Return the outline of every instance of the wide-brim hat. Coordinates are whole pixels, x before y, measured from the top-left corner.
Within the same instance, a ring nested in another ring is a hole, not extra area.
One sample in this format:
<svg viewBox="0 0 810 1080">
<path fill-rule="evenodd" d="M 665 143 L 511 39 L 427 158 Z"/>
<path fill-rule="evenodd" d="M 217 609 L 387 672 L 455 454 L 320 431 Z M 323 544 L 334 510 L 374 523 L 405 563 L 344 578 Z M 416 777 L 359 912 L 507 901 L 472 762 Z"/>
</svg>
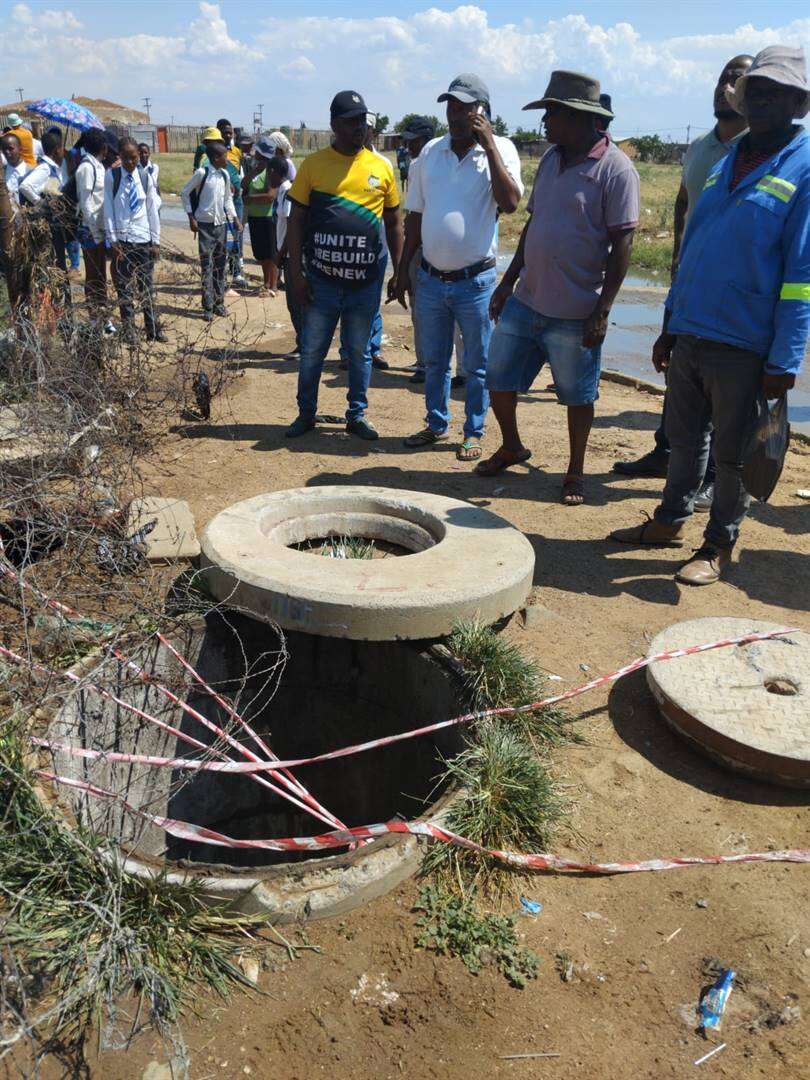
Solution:
<svg viewBox="0 0 810 1080">
<path fill-rule="evenodd" d="M 524 106 L 524 111 L 545 108 L 551 104 L 558 104 L 577 110 L 613 119 L 615 114 L 600 103 L 600 84 L 598 80 L 584 74 L 556 69 L 551 74 L 549 82 L 543 97 Z"/>
<path fill-rule="evenodd" d="M 22 120 L 19 114 L 15 113 L 10 113 L 7 117 L 7 123 L 9 127 L 16 127 L 21 126 Z"/>
<path fill-rule="evenodd" d="M 810 110 L 810 88 L 807 81 L 805 53 L 803 48 L 776 45 L 767 47 L 757 54 L 746 74 L 738 78 L 734 86 L 726 89 L 726 98 L 735 111 L 742 114 L 746 86 L 749 78 L 765 78 L 784 86 L 804 91 L 804 98 L 794 113 L 794 119 L 802 119 Z"/>
</svg>

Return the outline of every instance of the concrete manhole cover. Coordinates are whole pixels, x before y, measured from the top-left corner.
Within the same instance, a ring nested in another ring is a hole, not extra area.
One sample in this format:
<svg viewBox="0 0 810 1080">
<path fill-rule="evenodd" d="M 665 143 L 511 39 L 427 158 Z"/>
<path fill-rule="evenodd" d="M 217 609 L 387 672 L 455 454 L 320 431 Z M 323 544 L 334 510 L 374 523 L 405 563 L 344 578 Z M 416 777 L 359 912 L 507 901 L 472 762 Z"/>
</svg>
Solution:
<svg viewBox="0 0 810 1080">
<path fill-rule="evenodd" d="M 795 787 L 810 787 L 810 634 L 798 632 L 787 637 L 720 649 L 650 666 L 647 670 L 648 683 L 666 721 L 696 746 L 722 764 L 768 782 Z M 658 634 L 650 645 L 649 654 L 747 634 L 779 629 L 777 624 L 760 620 L 712 617 L 679 622 Z"/>
<path fill-rule="evenodd" d="M 526 537 L 506 520 L 479 506 L 438 495 L 404 490 L 346 485 L 297 489 L 256 496 L 225 509 L 210 521 L 201 539 L 202 561 L 208 586 L 218 600 L 287 629 L 331 637 L 364 640 L 408 640 L 437 638 L 449 633 L 456 619 L 477 617 L 489 624 L 523 606 L 532 584 L 535 552 Z M 332 537 L 384 543 L 401 552 L 398 558 L 321 558 L 300 548 Z"/>
</svg>

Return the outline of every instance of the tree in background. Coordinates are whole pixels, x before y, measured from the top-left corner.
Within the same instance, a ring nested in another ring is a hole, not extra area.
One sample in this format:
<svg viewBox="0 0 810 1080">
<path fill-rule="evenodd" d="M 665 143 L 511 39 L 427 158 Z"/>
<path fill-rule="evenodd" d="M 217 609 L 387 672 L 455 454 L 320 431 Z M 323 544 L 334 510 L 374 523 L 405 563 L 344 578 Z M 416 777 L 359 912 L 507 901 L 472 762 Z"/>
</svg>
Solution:
<svg viewBox="0 0 810 1080">
<path fill-rule="evenodd" d="M 637 137 L 630 140 L 637 150 L 639 160 L 643 162 L 661 162 L 667 160 L 670 152 L 668 145 L 663 142 L 659 136 L 656 134 Z"/>
<path fill-rule="evenodd" d="M 500 115 L 496 115 L 495 119 L 492 122 L 492 126 L 495 134 L 499 136 L 509 136 L 509 129 L 507 124 Z"/>
<path fill-rule="evenodd" d="M 390 118 L 386 115 L 377 115 L 375 126 L 375 134 L 379 135 L 387 129 L 390 123 Z"/>
<path fill-rule="evenodd" d="M 394 130 L 399 133 L 407 129 L 409 124 L 418 114 L 411 113 L 405 115 L 402 119 L 395 124 Z M 435 124 L 436 137 L 446 134 L 448 130 L 447 125 L 439 121 L 436 116 L 430 116 L 427 118 Z"/>
<path fill-rule="evenodd" d="M 514 144 L 519 148 L 528 143 L 532 143 L 538 141 L 541 137 L 538 133 L 532 130 L 526 130 L 519 126 L 512 134 L 511 138 Z"/>
</svg>

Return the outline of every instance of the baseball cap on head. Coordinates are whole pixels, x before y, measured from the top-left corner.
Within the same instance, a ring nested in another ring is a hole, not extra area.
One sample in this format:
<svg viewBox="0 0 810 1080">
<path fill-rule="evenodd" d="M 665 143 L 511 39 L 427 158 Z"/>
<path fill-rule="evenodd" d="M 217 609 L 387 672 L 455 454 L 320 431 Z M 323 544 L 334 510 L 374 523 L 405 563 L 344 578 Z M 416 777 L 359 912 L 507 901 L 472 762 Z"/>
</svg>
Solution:
<svg viewBox="0 0 810 1080">
<path fill-rule="evenodd" d="M 332 119 L 339 118 L 352 118 L 369 112 L 362 96 L 355 91 L 347 90 L 337 93 L 330 104 L 330 115 Z"/>
<path fill-rule="evenodd" d="M 407 128 L 400 133 L 400 137 L 405 141 L 409 141 L 421 138 L 433 139 L 435 135 L 435 123 L 426 116 L 415 116 L 411 118 Z"/>
<path fill-rule="evenodd" d="M 452 81 L 447 92 L 440 95 L 436 100 L 441 103 L 452 97 L 463 103 L 468 104 L 476 102 L 484 102 L 489 104 L 490 100 L 489 89 L 480 77 L 471 73 L 463 73 Z"/>
</svg>

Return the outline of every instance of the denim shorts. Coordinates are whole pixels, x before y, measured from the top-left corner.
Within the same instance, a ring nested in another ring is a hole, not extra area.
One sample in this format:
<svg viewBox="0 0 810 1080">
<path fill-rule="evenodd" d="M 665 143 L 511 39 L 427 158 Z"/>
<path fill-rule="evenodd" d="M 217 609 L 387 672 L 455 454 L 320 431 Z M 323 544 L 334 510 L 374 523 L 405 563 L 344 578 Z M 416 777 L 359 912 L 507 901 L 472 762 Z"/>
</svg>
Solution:
<svg viewBox="0 0 810 1080">
<path fill-rule="evenodd" d="M 540 315 L 512 295 L 507 301 L 490 341 L 487 365 L 487 388 L 491 391 L 527 392 L 545 363 L 549 364 L 554 380 L 558 403 L 571 406 L 592 404 L 597 399 L 601 364 L 601 346 L 587 348 L 581 343 L 585 320 L 556 318 Z"/>
</svg>

